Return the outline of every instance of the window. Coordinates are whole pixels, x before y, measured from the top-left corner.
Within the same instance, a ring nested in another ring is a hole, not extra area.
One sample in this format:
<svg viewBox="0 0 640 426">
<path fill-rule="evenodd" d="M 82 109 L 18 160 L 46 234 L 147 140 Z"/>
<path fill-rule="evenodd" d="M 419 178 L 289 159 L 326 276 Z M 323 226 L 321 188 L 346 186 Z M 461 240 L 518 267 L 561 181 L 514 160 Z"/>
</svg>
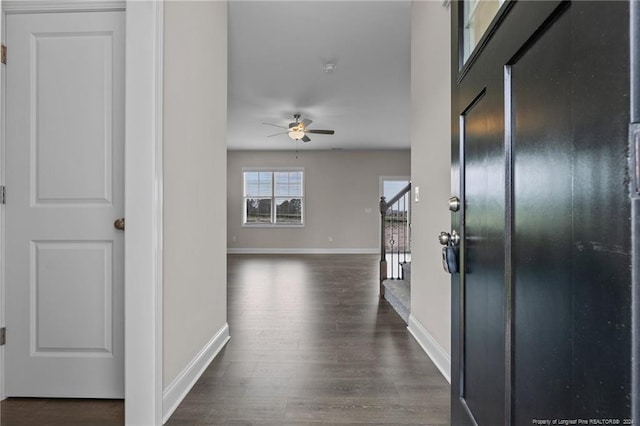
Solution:
<svg viewBox="0 0 640 426">
<path fill-rule="evenodd" d="M 303 215 L 304 209 L 303 178 L 304 174 L 303 170 L 281 169 L 277 170 L 244 170 L 243 175 L 244 188 L 243 192 L 244 216 L 243 221 L 244 225 L 283 225 L 300 226 L 304 224 Z"/>
<path fill-rule="evenodd" d="M 463 53 L 464 55 L 463 62 L 467 61 L 476 46 L 488 28 L 493 19 L 497 14 L 505 0 L 464 0 L 463 5 L 464 22 Z"/>
</svg>

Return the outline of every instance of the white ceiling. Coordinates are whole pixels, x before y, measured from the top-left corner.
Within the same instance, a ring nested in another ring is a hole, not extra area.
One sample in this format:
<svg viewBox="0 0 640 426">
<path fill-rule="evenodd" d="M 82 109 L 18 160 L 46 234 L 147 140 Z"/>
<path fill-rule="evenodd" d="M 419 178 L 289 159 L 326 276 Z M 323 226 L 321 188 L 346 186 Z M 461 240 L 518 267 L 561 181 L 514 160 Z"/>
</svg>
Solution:
<svg viewBox="0 0 640 426">
<path fill-rule="evenodd" d="M 278 132 L 278 128 L 261 124 L 265 122 L 286 126 L 297 112 L 314 121 L 308 128 L 336 130 L 334 136 L 310 134 L 312 141 L 305 144 L 298 142 L 299 149 L 385 149 L 410 147 L 410 1 L 401 0 L 385 1 L 233 1 L 229 3 L 229 49 L 228 148 L 232 150 L 276 150 L 295 149 L 296 143 L 286 135 L 266 137 Z M 326 63 L 336 63 L 336 71 L 330 74 L 323 71 Z"/>
</svg>

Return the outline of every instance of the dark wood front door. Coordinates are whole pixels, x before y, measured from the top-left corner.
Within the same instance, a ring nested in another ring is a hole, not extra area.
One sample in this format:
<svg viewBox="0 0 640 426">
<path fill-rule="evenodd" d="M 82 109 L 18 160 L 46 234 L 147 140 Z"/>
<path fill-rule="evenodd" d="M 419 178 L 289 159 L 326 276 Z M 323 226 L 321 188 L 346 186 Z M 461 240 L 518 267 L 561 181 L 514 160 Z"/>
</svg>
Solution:
<svg viewBox="0 0 640 426">
<path fill-rule="evenodd" d="M 470 54 L 463 51 L 471 24 L 463 10 L 470 4 L 452 3 L 453 55 L 452 147 L 454 194 L 462 199 L 462 209 L 452 214 L 452 227 L 462 236 L 459 248 L 460 273 L 452 276 L 452 425 L 606 424 L 630 424 L 633 396 L 631 386 L 632 323 L 631 194 L 629 160 L 630 88 L 630 15 L 628 2 L 560 1 L 509 1 L 501 4 L 489 27 Z"/>
</svg>

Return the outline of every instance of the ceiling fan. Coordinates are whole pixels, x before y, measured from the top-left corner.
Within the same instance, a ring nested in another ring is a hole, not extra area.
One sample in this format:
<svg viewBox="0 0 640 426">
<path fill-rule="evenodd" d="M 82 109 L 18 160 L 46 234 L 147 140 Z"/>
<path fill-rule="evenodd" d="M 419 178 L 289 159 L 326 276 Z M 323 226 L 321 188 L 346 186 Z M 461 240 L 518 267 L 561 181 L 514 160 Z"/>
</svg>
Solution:
<svg viewBox="0 0 640 426">
<path fill-rule="evenodd" d="M 333 130 L 328 130 L 310 129 L 306 128 L 312 123 L 312 120 L 305 118 L 300 121 L 301 115 L 297 113 L 293 115 L 295 122 L 292 122 L 286 127 L 270 123 L 263 123 L 263 124 L 277 127 L 288 130 L 287 131 L 274 134 L 266 137 L 271 137 L 284 134 L 288 134 L 289 137 L 294 140 L 301 140 L 304 142 L 308 142 L 312 140 L 306 134 L 310 133 L 332 135 L 336 132 Z"/>
</svg>

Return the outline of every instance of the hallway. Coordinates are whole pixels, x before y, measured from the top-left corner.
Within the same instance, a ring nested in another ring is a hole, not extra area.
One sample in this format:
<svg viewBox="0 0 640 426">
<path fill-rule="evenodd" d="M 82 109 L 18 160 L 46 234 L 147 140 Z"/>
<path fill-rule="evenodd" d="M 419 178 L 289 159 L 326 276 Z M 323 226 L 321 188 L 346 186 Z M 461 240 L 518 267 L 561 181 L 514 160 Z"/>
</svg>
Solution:
<svg viewBox="0 0 640 426">
<path fill-rule="evenodd" d="M 222 424 L 242 425 L 367 424 L 394 424 L 449 425 L 449 385 L 406 329 L 406 325 L 387 303 L 378 299 L 377 257 L 373 255 L 228 255 L 228 318 L 232 339 L 210 366 L 171 418 L 167 425 Z"/>
</svg>

